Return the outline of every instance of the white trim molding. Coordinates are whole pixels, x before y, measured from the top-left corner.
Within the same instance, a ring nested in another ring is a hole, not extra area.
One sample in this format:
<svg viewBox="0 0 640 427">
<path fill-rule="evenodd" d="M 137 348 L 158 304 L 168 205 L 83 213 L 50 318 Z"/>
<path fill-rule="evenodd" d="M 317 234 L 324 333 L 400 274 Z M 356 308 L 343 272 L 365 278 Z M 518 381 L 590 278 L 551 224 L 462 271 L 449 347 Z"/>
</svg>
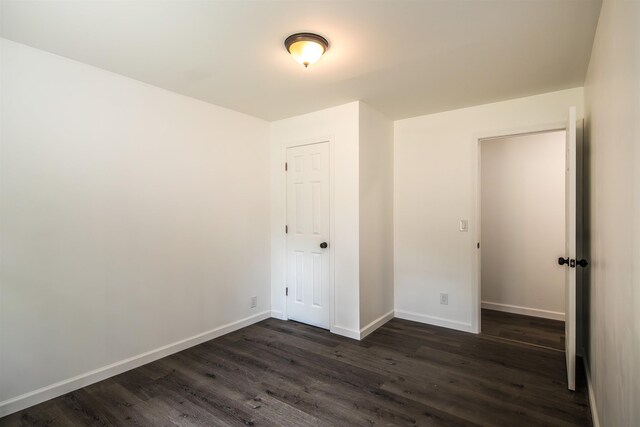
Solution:
<svg viewBox="0 0 640 427">
<path fill-rule="evenodd" d="M 473 333 L 474 331 L 471 323 L 467 323 L 433 316 L 399 310 L 395 310 L 395 317 L 406 320 L 414 321 L 431 325 L 448 328 L 465 332 Z"/>
<path fill-rule="evenodd" d="M 390 320 L 394 318 L 394 309 L 376 319 L 367 325 L 360 329 L 359 335 L 359 339 L 361 340 L 382 326 Z"/>
<path fill-rule="evenodd" d="M 565 313 L 546 310 L 498 303 L 485 301 L 482 301 L 481 306 L 483 309 L 487 309 L 511 313 L 556 320 L 565 321 Z"/>
<path fill-rule="evenodd" d="M 287 319 L 282 311 L 274 310 L 272 310 L 271 313 L 271 317 L 274 318 L 281 320 L 287 320 Z"/>
<path fill-rule="evenodd" d="M 376 330 L 395 317 L 395 311 L 391 311 L 376 319 L 359 330 L 350 329 L 341 326 L 333 325 L 330 330 L 330 332 L 338 335 L 357 340 L 361 340 L 372 333 Z M 281 313 L 273 310 L 271 317 L 278 318 Z"/>
<path fill-rule="evenodd" d="M 340 326 L 334 325 L 330 328 L 330 332 L 339 335 L 349 338 L 360 340 L 360 331 L 346 328 Z"/>
<path fill-rule="evenodd" d="M 589 399 L 593 425 L 595 427 L 599 427 L 601 426 L 597 410 L 596 400 L 591 377 L 589 365 L 585 357 L 583 357 L 584 368 L 585 370 L 587 382 Z"/>
<path fill-rule="evenodd" d="M 265 311 L 221 326 L 206 332 L 184 339 L 94 370 L 41 388 L 4 401 L 0 403 L 0 417 L 5 416 L 70 392 L 122 373 L 194 346 L 248 326 L 271 317 L 271 311 Z"/>
</svg>

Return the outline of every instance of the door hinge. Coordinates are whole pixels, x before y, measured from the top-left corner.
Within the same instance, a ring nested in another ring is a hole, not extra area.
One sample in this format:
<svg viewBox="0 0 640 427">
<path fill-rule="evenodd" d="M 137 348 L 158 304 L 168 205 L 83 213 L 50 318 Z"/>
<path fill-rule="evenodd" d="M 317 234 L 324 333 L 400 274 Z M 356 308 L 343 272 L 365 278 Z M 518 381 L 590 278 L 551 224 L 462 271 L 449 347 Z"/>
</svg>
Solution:
<svg viewBox="0 0 640 427">
<path fill-rule="evenodd" d="M 285 295 L 288 296 L 288 287 L 286 287 L 285 290 Z"/>
<path fill-rule="evenodd" d="M 285 162 L 285 171 L 289 170 L 288 169 L 288 164 L 289 163 Z"/>
<path fill-rule="evenodd" d="M 288 225 L 286 225 L 285 228 L 285 234 L 289 233 L 288 232 Z"/>
</svg>

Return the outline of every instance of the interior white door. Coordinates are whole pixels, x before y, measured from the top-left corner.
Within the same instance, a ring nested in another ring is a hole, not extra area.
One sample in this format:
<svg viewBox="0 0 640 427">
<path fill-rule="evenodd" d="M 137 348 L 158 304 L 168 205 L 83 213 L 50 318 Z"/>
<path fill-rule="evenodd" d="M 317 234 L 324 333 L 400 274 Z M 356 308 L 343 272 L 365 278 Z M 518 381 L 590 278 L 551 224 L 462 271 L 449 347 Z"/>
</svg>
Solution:
<svg viewBox="0 0 640 427">
<path fill-rule="evenodd" d="M 330 325 L 330 253 L 331 249 L 329 220 L 330 216 L 330 169 L 329 142 L 287 148 L 287 202 L 286 212 L 287 218 L 287 318 L 327 329 Z"/>
<path fill-rule="evenodd" d="M 566 129 L 566 159 L 565 182 L 566 190 L 565 197 L 566 203 L 565 216 L 566 228 L 565 259 L 561 261 L 566 267 L 565 274 L 565 349 L 568 385 L 569 390 L 575 390 L 576 360 L 576 260 L 577 256 L 576 245 L 576 229 L 577 223 L 576 198 L 577 184 L 576 180 L 577 172 L 576 120 L 576 107 L 570 107 Z"/>
</svg>

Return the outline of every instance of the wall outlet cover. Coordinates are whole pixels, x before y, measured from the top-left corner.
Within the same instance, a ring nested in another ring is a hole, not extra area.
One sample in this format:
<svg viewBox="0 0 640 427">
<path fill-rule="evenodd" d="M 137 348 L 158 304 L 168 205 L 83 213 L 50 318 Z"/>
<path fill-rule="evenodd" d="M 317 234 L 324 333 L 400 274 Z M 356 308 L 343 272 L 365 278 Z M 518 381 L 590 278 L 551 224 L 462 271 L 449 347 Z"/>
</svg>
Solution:
<svg viewBox="0 0 640 427">
<path fill-rule="evenodd" d="M 257 306 L 257 296 L 252 296 L 251 299 L 251 308 L 256 308 Z"/>
<path fill-rule="evenodd" d="M 440 304 L 443 305 L 448 305 L 448 294 L 446 293 L 441 293 L 440 296 Z"/>
</svg>

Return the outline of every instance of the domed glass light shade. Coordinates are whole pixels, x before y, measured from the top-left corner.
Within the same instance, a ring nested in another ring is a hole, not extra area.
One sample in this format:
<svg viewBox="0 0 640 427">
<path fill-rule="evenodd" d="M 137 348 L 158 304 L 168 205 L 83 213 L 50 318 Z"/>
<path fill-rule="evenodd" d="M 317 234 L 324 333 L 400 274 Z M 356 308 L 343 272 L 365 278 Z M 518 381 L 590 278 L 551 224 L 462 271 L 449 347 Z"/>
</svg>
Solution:
<svg viewBox="0 0 640 427">
<path fill-rule="evenodd" d="M 328 41 L 321 36 L 311 33 L 298 33 L 290 36 L 285 40 L 285 46 L 294 59 L 295 60 L 306 67 L 318 61 L 328 48 Z"/>
</svg>

